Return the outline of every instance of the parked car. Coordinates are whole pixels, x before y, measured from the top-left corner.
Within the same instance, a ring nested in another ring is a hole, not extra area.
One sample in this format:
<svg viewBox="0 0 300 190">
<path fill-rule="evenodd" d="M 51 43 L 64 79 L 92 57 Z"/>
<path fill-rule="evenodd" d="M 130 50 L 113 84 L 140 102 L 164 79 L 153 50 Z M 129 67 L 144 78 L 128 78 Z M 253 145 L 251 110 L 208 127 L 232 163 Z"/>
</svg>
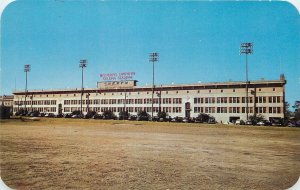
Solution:
<svg viewBox="0 0 300 190">
<path fill-rule="evenodd" d="M 95 111 L 89 111 L 89 112 L 85 114 L 83 118 L 85 119 L 89 119 L 93 117 L 96 113 Z"/>
<path fill-rule="evenodd" d="M 296 127 L 296 123 L 294 122 L 289 122 L 288 125 L 288 127 Z"/>
<path fill-rule="evenodd" d="M 161 119 L 157 116 L 152 116 L 154 117 L 150 120 L 153 121 L 159 121 Z"/>
<path fill-rule="evenodd" d="M 144 116 L 137 116 L 137 120 L 140 121 L 149 121 L 151 118 L 152 117 Z"/>
<path fill-rule="evenodd" d="M 174 117 L 171 121 L 172 122 L 182 122 L 183 120 L 183 118 L 181 117 L 176 117 L 178 116 Z"/>
<path fill-rule="evenodd" d="M 184 117 L 186 118 L 183 118 L 182 122 L 186 123 L 190 123 L 193 122 L 192 118 Z"/>
<path fill-rule="evenodd" d="M 96 119 L 103 119 L 103 115 L 97 113 L 91 118 Z"/>
<path fill-rule="evenodd" d="M 252 121 L 249 120 L 244 123 L 247 125 L 253 125 Z"/>
<path fill-rule="evenodd" d="M 48 113 L 47 117 L 55 117 L 55 114 L 53 113 Z"/>
<path fill-rule="evenodd" d="M 56 117 L 54 118 L 61 118 L 65 116 L 62 114 L 58 114 L 54 116 Z"/>
<path fill-rule="evenodd" d="M 137 120 L 137 115 L 130 115 L 128 118 L 128 120 Z"/>
<path fill-rule="evenodd" d="M 82 114 L 75 114 L 74 116 L 73 114 L 71 118 L 83 118 L 85 116 Z"/>
<path fill-rule="evenodd" d="M 40 113 L 39 116 L 41 117 L 45 117 L 46 114 L 44 113 Z"/>
<path fill-rule="evenodd" d="M 62 116 L 65 118 L 71 118 L 72 116 L 72 114 L 71 113 L 67 113 Z"/>
<path fill-rule="evenodd" d="M 245 125 L 245 122 L 243 120 L 239 119 L 237 120 L 236 120 L 235 124 L 238 125 Z"/>
<path fill-rule="evenodd" d="M 208 123 L 209 124 L 216 124 L 217 123 L 215 119 L 216 118 L 209 118 Z"/>
</svg>

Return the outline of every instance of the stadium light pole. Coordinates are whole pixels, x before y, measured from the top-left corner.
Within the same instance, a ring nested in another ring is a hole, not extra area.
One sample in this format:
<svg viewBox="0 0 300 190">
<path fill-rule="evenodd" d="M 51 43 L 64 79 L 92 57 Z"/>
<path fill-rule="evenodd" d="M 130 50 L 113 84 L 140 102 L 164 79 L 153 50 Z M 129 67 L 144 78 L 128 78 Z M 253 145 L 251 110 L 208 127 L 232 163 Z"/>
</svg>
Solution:
<svg viewBox="0 0 300 190">
<path fill-rule="evenodd" d="M 80 62 L 79 66 L 82 70 L 82 78 L 81 93 L 81 102 L 80 100 L 81 107 L 80 112 L 82 116 L 82 99 L 84 90 L 83 85 L 83 71 L 86 66 L 87 68 L 87 60 L 83 59 L 85 60 L 80 60 Z"/>
<path fill-rule="evenodd" d="M 248 98 L 248 83 L 249 85 L 248 76 L 248 54 L 252 54 L 253 52 L 253 43 L 249 43 L 250 42 L 246 43 L 241 43 L 240 49 L 240 53 L 241 55 L 244 54 L 246 55 L 246 109 L 247 121 L 249 117 Z M 256 101 L 255 99 L 254 101 Z"/>
<path fill-rule="evenodd" d="M 27 107 L 26 109 L 27 101 L 26 103 L 27 93 L 27 73 L 30 72 L 31 68 L 32 67 L 28 64 L 27 64 L 25 65 L 24 66 L 24 72 L 26 73 L 26 77 L 25 90 L 25 104 L 24 102 L 25 108 L 25 112 L 27 112 Z"/>
<path fill-rule="evenodd" d="M 152 62 L 153 66 L 152 79 L 152 102 L 151 100 L 152 104 L 152 108 L 151 110 L 152 114 L 151 115 L 153 120 L 153 106 L 154 90 L 155 87 L 154 82 L 154 62 L 160 61 L 159 60 L 159 53 L 153 52 L 155 53 L 150 53 L 149 56 L 149 62 Z"/>
</svg>

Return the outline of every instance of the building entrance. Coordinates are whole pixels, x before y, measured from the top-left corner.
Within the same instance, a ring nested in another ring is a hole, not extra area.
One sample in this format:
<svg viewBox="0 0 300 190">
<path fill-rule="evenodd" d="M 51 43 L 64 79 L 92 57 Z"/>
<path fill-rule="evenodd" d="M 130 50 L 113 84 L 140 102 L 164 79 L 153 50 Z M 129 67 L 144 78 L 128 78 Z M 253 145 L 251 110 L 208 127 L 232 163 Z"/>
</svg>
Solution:
<svg viewBox="0 0 300 190">
<path fill-rule="evenodd" d="M 239 117 L 235 117 L 231 116 L 230 118 L 229 116 L 229 122 L 233 123 L 237 122 L 235 121 L 241 118 Z"/>
<path fill-rule="evenodd" d="M 185 117 L 190 118 L 190 114 L 191 110 L 190 106 L 190 102 L 186 102 L 185 105 Z"/>
<path fill-rule="evenodd" d="M 58 114 L 62 114 L 62 104 L 58 104 Z"/>
</svg>

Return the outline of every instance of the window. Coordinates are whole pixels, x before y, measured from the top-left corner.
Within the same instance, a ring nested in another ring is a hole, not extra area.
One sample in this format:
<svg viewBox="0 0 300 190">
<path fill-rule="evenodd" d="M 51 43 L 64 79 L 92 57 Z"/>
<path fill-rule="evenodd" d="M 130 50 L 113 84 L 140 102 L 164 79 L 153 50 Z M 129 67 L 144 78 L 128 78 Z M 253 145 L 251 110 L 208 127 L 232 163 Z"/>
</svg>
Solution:
<svg viewBox="0 0 300 190">
<path fill-rule="evenodd" d="M 273 91 L 275 91 L 275 88 L 273 88 Z"/>
<path fill-rule="evenodd" d="M 277 113 L 281 113 L 281 108 L 279 107 L 277 107 Z"/>
</svg>

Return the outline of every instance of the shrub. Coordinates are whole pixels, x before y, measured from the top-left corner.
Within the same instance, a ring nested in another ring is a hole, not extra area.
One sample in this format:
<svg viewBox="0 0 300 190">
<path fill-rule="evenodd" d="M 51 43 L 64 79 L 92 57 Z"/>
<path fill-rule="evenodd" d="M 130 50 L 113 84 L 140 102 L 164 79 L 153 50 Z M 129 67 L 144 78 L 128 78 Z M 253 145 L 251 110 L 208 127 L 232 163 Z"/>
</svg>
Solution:
<svg viewBox="0 0 300 190">
<path fill-rule="evenodd" d="M 164 112 L 158 112 L 157 115 L 160 119 L 161 118 L 165 119 L 167 117 L 167 113 L 163 111 Z"/>
<path fill-rule="evenodd" d="M 259 114 L 255 115 L 257 116 L 254 115 L 250 116 L 249 119 L 253 124 L 256 124 L 257 123 L 265 120 L 265 117 L 263 115 Z"/>
<path fill-rule="evenodd" d="M 210 118 L 210 116 L 209 115 L 204 113 L 200 113 L 197 117 L 196 119 L 203 123 L 204 122 L 208 122 Z"/>
</svg>

